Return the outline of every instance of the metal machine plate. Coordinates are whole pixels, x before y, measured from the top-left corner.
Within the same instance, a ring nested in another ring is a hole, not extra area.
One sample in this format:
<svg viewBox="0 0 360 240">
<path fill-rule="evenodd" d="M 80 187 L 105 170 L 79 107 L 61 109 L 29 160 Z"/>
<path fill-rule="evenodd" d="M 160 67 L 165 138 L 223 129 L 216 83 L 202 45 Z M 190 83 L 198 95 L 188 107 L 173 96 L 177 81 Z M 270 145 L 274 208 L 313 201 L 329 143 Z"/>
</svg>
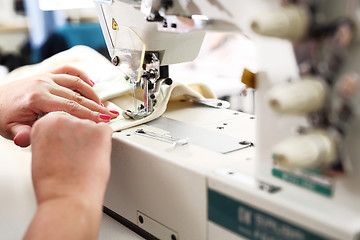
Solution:
<svg viewBox="0 0 360 240">
<path fill-rule="evenodd" d="M 236 138 L 210 130 L 172 119 L 164 117 L 161 117 L 157 119 L 146 124 L 148 125 L 162 129 L 168 131 L 170 136 L 181 139 L 188 138 L 189 143 L 214 151 L 225 154 L 230 152 L 248 147 L 254 145 L 249 141 L 244 140 Z"/>
</svg>

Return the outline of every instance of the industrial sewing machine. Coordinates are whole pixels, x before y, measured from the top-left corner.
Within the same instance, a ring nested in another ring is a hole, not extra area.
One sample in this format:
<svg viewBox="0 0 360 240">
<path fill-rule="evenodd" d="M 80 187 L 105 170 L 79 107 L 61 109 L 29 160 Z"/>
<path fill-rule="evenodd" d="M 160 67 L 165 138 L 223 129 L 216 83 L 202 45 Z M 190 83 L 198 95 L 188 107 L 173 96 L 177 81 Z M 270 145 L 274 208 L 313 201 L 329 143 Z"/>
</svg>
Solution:
<svg viewBox="0 0 360 240">
<path fill-rule="evenodd" d="M 246 34 L 256 43 L 260 68 L 256 74 L 256 112 L 255 116 L 224 109 L 216 109 L 199 106 L 187 101 L 170 103 L 166 112 L 161 118 L 141 126 L 144 131 L 153 133 L 157 136 L 171 136 L 170 140 L 180 138 L 189 138 L 189 144 L 175 146 L 155 138 L 149 138 L 139 135 L 137 127 L 114 133 L 111 177 L 105 199 L 105 212 L 147 238 L 172 239 L 360 239 L 360 165 L 357 141 L 360 135 L 358 110 L 360 73 L 358 65 L 360 55 L 358 35 L 360 0 L 337 1 L 333 0 L 252 0 L 223 1 L 217 0 L 95 0 L 101 25 L 113 63 L 121 69 L 135 89 L 140 88 L 143 92 L 143 105 L 126 113 L 130 118 L 139 119 L 151 114 L 155 105 L 159 87 L 163 84 L 171 84 L 167 65 L 194 60 L 197 55 L 206 31 L 231 31 Z"/>
</svg>

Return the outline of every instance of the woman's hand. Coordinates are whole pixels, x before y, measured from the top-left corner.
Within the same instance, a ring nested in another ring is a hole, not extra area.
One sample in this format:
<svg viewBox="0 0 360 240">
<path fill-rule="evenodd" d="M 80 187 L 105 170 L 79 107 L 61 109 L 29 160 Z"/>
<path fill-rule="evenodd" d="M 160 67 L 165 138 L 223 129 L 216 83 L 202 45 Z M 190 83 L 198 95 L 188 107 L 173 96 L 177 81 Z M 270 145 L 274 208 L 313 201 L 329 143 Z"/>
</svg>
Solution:
<svg viewBox="0 0 360 240">
<path fill-rule="evenodd" d="M 101 219 L 103 200 L 110 173 L 110 161 L 112 129 L 107 124 L 78 119 L 67 114 L 53 113 L 40 119 L 35 123 L 31 133 L 32 145 L 32 176 L 34 188 L 38 204 L 38 209 L 24 239 L 96 239 Z"/>
<path fill-rule="evenodd" d="M 85 73 L 75 68 L 66 66 L 48 73 L 41 74 L 11 82 L 7 84 L 0 86 L 0 133 L 3 137 L 14 140 L 15 144 L 22 147 L 30 146 L 30 137 L 31 127 L 37 119 L 47 113 L 55 111 L 63 111 L 82 119 L 88 119 L 97 122 L 107 122 L 112 118 L 117 117 L 119 113 L 115 111 L 110 111 L 103 106 L 99 98 L 92 88 L 94 84 Z"/>
<path fill-rule="evenodd" d="M 52 198 L 90 195 L 99 196 L 97 200 L 101 203 L 110 173 L 110 161 L 112 129 L 109 125 L 102 123 L 96 123 L 92 121 L 79 119 L 64 113 L 53 113 L 40 119 L 35 123 L 31 133 L 32 145 L 32 176 L 36 196 L 39 204 Z"/>
</svg>

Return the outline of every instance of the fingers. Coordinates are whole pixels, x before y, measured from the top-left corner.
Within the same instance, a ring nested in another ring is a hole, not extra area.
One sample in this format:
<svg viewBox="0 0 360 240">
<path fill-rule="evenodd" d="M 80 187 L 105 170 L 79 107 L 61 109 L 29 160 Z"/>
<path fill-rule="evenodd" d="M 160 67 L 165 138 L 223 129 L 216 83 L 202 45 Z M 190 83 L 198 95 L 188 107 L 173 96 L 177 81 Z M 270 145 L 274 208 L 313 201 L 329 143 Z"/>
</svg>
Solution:
<svg viewBox="0 0 360 240">
<path fill-rule="evenodd" d="M 70 89 L 79 93 L 83 96 L 94 101 L 95 103 L 100 104 L 101 104 L 100 98 L 99 98 L 90 85 L 85 83 L 81 78 L 74 76 L 63 74 L 57 74 L 53 76 L 53 81 L 57 84 L 63 87 Z"/>
<path fill-rule="evenodd" d="M 12 132 L 14 136 L 13 140 L 16 145 L 22 147 L 28 147 L 30 144 L 31 126 L 18 124 L 20 125 L 16 125 L 12 128 Z"/>
<path fill-rule="evenodd" d="M 66 74 L 71 75 L 77 77 L 78 77 L 84 81 L 86 83 L 91 86 L 95 85 L 94 84 L 94 83 L 85 72 L 78 69 L 74 67 L 67 65 L 52 71 L 53 74 Z"/>
<path fill-rule="evenodd" d="M 66 88 L 61 87 L 59 88 L 53 89 L 52 88 L 51 93 L 62 98 L 71 100 L 93 111 L 97 112 L 111 116 L 111 118 L 116 118 L 119 114 L 120 113 L 114 111 L 110 111 L 105 107 L 96 103 L 95 102 L 90 100 L 78 93 L 70 90 Z"/>
<path fill-rule="evenodd" d="M 82 119 L 88 119 L 97 122 L 107 122 L 116 117 L 120 114 L 116 111 L 110 111 L 102 104 L 100 99 L 95 92 L 92 87 L 94 84 L 89 78 L 86 73 L 71 66 L 65 66 L 52 72 L 51 78 L 55 85 L 49 89 L 50 96 L 46 96 L 46 104 L 38 106 L 42 112 L 47 113 L 55 111 L 63 111 Z"/>
<path fill-rule="evenodd" d="M 94 111 L 80 104 L 75 101 L 54 95 L 52 95 L 52 97 L 47 100 L 47 104 L 45 104 L 40 107 L 43 112 L 47 113 L 57 111 L 63 111 L 68 113 L 81 119 L 87 119 L 91 120 L 95 122 L 109 122 L 112 117 L 112 115 L 105 114 L 101 112 Z M 85 102 L 87 100 L 81 100 Z"/>
</svg>

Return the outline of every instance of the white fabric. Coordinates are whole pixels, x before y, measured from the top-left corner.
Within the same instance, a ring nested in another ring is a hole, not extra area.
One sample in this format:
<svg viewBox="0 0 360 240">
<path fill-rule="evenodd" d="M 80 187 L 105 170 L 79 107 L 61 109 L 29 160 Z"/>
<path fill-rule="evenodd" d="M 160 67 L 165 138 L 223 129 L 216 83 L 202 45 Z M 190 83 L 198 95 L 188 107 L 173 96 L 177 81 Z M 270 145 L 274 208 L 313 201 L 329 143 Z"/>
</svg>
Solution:
<svg viewBox="0 0 360 240">
<path fill-rule="evenodd" d="M 146 117 L 142 119 L 137 120 L 131 119 L 126 119 L 121 115 L 117 118 L 111 121 L 110 126 L 116 131 L 139 125 L 148 122 L 161 116 L 166 110 L 167 105 L 170 100 L 180 97 L 184 95 L 189 95 L 193 97 L 201 99 L 204 98 L 201 94 L 190 88 L 190 87 L 178 82 L 172 82 L 174 83 L 170 86 L 165 85 L 161 87 L 160 93 L 157 99 L 157 104 L 155 105 L 153 113 Z M 127 94 L 122 94 L 115 98 L 110 99 L 106 106 L 110 109 L 114 109 L 120 112 L 125 111 L 133 108 L 133 101 L 132 92 Z M 211 94 L 210 90 L 204 85 L 201 85 L 201 88 L 209 94 Z"/>
</svg>

